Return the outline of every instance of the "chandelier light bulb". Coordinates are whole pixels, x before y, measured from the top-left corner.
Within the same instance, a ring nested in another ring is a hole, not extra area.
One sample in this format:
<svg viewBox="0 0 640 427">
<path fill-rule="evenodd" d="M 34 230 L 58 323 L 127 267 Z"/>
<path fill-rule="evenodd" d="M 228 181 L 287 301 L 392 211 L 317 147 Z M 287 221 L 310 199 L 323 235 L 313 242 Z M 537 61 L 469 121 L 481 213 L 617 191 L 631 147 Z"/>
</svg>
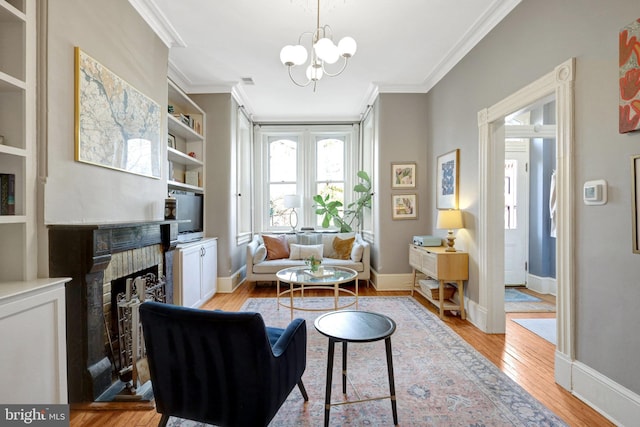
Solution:
<svg viewBox="0 0 640 427">
<path fill-rule="evenodd" d="M 336 48 L 331 39 L 325 37 L 318 40 L 314 45 L 314 49 L 316 54 L 321 60 L 326 61 L 331 55 L 332 57 L 331 51 Z"/>
<path fill-rule="evenodd" d="M 348 36 L 341 39 L 338 44 L 338 50 L 340 55 L 344 57 L 349 58 L 355 55 L 357 49 L 357 45 L 355 40 L 351 37 Z"/>
<path fill-rule="evenodd" d="M 316 64 L 312 64 L 307 67 L 306 74 L 307 78 L 311 81 L 317 81 L 321 79 L 323 75 L 323 71 L 321 66 Z"/>
<path fill-rule="evenodd" d="M 295 50 L 293 46 L 291 45 L 285 45 L 281 50 L 280 55 L 280 59 L 283 65 L 287 66 L 291 66 L 294 65 Z"/>
<path fill-rule="evenodd" d="M 308 53 L 306 49 L 301 45 L 295 45 L 297 46 L 293 46 L 293 51 L 292 49 L 293 55 L 293 61 L 295 65 L 300 65 L 304 64 L 307 60 L 308 56 Z"/>
</svg>

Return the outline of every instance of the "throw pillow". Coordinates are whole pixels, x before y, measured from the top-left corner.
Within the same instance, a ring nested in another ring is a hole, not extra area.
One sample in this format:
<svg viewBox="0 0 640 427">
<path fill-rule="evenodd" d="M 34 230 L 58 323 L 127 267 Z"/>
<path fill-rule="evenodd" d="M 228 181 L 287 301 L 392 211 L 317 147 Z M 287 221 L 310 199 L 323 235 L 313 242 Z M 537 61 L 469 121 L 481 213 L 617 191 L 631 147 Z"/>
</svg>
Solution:
<svg viewBox="0 0 640 427">
<path fill-rule="evenodd" d="M 353 237 L 346 239 L 342 239 L 339 237 L 335 237 L 333 241 L 333 247 L 336 253 L 336 258 L 344 260 L 347 260 L 351 258 L 352 247 L 355 237 Z"/>
<path fill-rule="evenodd" d="M 259 245 L 253 257 L 253 263 L 256 264 L 261 262 L 265 259 L 267 255 L 267 251 L 265 246 L 266 245 L 263 244 Z"/>
<path fill-rule="evenodd" d="M 267 252 L 267 260 L 281 259 L 289 257 L 289 246 L 285 235 L 276 236 L 272 236 L 262 235 L 263 239 Z"/>
<path fill-rule="evenodd" d="M 358 243 L 354 243 L 352 248 L 351 255 L 351 260 L 354 262 L 361 262 L 364 251 L 364 246 Z"/>
<path fill-rule="evenodd" d="M 316 259 L 322 259 L 323 253 L 323 245 L 310 245 L 290 244 L 290 254 L 289 259 L 296 260 L 306 260 L 312 256 Z"/>
</svg>

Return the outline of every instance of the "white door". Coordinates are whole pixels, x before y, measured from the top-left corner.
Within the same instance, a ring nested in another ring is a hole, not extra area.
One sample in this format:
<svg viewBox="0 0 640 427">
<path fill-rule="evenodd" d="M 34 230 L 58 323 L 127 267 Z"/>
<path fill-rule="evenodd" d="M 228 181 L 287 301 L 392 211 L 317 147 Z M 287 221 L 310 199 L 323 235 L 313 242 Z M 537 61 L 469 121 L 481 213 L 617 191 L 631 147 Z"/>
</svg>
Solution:
<svg viewBox="0 0 640 427">
<path fill-rule="evenodd" d="M 178 278 L 179 288 L 176 297 L 176 304 L 188 307 L 199 307 L 201 303 L 201 245 L 189 245 L 178 250 L 179 267 L 178 270 Z"/>
<path fill-rule="evenodd" d="M 529 213 L 529 178 L 528 169 L 529 157 L 528 140 L 521 140 L 517 142 L 506 141 L 505 154 L 505 210 L 504 214 L 505 220 L 505 271 L 504 275 L 505 285 L 526 285 L 527 279 L 528 244 Z"/>
</svg>

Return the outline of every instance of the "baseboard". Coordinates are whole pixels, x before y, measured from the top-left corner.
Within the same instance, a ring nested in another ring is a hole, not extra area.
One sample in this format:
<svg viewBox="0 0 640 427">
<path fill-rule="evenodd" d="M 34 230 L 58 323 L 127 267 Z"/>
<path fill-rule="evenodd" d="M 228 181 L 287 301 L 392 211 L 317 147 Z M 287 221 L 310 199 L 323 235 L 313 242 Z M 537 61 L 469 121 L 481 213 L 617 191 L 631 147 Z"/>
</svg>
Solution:
<svg viewBox="0 0 640 427">
<path fill-rule="evenodd" d="M 538 293 L 543 294 L 557 295 L 557 282 L 556 278 L 550 277 L 541 277 L 529 274 L 527 277 L 527 288 Z"/>
<path fill-rule="evenodd" d="M 612 422 L 618 426 L 628 426 L 637 425 L 640 412 L 640 396 L 613 381 L 607 377 L 587 366 L 577 361 L 572 364 L 572 374 L 573 388 L 572 393 L 578 398 L 586 403 Z"/>
<path fill-rule="evenodd" d="M 246 267 L 243 266 L 232 275 L 225 277 L 217 277 L 217 292 L 222 293 L 232 293 L 244 282 L 245 274 L 244 274 Z"/>
<path fill-rule="evenodd" d="M 389 274 L 380 274 L 371 268 L 371 277 L 370 281 L 377 291 L 410 291 L 413 283 L 413 273 Z"/>
<path fill-rule="evenodd" d="M 465 303 L 466 319 L 480 330 L 483 332 L 487 333 L 487 319 L 488 317 L 486 307 L 482 307 L 477 303 L 465 297 Z"/>
</svg>

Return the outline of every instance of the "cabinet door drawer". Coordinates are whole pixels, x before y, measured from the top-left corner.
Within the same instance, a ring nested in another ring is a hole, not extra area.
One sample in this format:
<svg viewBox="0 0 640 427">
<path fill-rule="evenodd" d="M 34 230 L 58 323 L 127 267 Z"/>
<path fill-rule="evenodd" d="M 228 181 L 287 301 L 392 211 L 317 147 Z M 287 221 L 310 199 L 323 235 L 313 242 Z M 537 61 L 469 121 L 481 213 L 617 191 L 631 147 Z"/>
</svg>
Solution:
<svg viewBox="0 0 640 427">
<path fill-rule="evenodd" d="M 437 263 L 437 254 L 426 252 L 421 253 L 421 271 L 430 276 L 434 278 L 438 278 Z"/>
<path fill-rule="evenodd" d="M 421 254 L 419 250 L 412 247 L 410 247 L 409 260 L 410 265 L 414 268 L 418 270 L 422 269 L 421 258 Z"/>
</svg>

